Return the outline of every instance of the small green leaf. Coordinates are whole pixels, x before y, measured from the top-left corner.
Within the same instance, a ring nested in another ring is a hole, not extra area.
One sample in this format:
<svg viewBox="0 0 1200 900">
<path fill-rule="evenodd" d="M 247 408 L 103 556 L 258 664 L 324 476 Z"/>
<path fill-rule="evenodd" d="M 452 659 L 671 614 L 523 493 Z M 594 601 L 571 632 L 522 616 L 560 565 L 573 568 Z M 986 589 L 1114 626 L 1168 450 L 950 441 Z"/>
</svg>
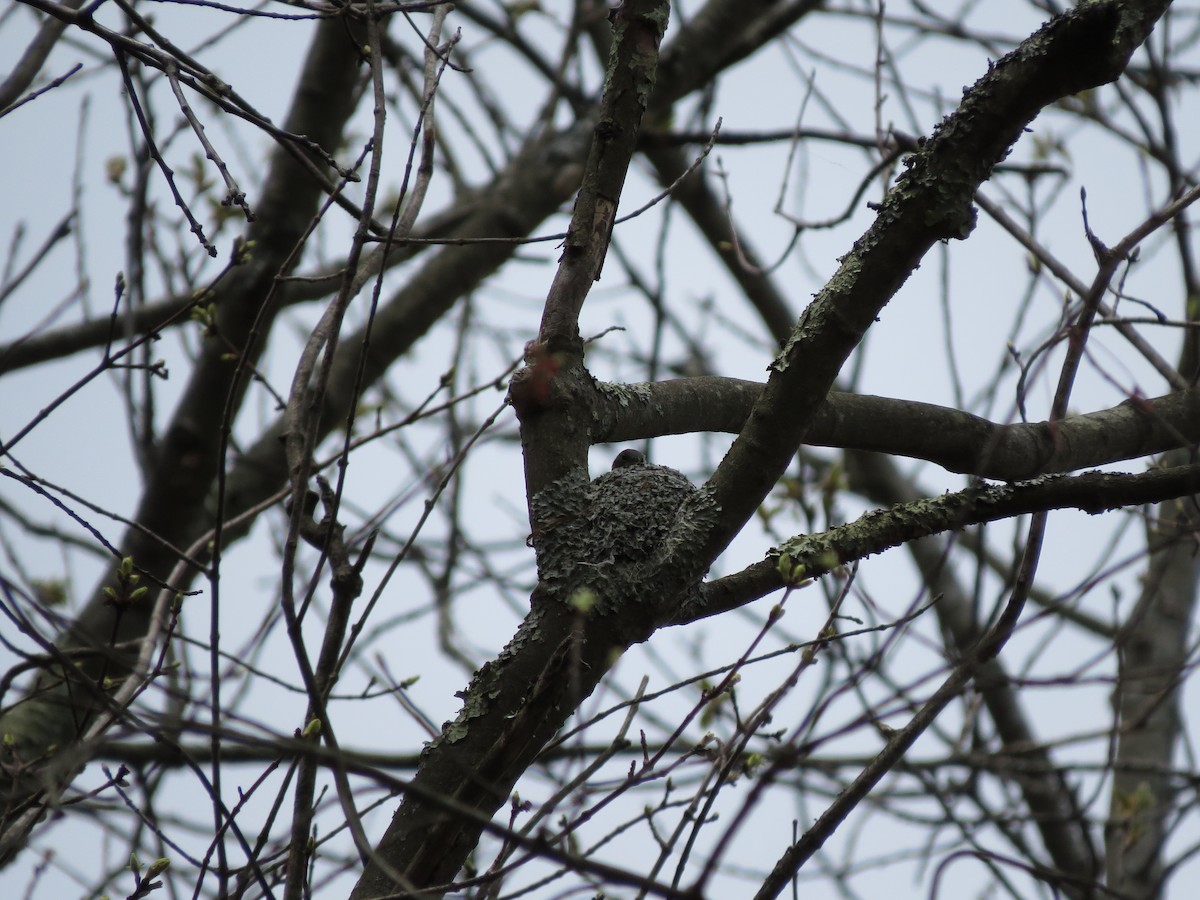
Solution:
<svg viewBox="0 0 1200 900">
<path fill-rule="evenodd" d="M 776 567 L 782 581 L 788 586 L 798 586 L 805 583 L 806 566 L 792 557 L 788 552 L 782 552 L 780 556 Z"/>
</svg>

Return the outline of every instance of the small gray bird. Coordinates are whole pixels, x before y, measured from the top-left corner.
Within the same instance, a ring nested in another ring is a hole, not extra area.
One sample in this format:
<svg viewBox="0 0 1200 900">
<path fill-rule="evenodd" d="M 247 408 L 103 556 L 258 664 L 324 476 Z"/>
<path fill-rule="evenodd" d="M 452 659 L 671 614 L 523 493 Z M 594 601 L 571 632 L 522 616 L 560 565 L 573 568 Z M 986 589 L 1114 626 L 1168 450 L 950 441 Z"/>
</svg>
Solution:
<svg viewBox="0 0 1200 900">
<path fill-rule="evenodd" d="M 621 451 L 615 458 L 612 464 L 612 470 L 638 465 L 643 465 L 647 462 L 644 455 L 641 451 L 630 448 Z"/>
</svg>

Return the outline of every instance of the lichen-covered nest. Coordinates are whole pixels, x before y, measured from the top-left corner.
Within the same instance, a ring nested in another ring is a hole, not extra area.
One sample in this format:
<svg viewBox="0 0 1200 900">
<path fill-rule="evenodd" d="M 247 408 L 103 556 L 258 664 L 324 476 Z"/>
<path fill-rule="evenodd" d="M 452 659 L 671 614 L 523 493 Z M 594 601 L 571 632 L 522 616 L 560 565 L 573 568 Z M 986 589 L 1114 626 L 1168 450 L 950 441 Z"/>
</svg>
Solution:
<svg viewBox="0 0 1200 900">
<path fill-rule="evenodd" d="M 598 613 L 608 612 L 630 601 L 656 601 L 655 577 L 664 541 L 679 519 L 684 502 L 699 492 L 683 474 L 672 468 L 642 462 L 625 464 L 589 482 L 581 470 L 553 483 L 536 495 L 532 503 L 536 526 L 535 539 L 539 578 L 560 600 L 583 600 Z M 690 504 L 686 511 L 691 521 L 683 524 L 697 525 L 715 505 L 703 502 Z"/>
</svg>

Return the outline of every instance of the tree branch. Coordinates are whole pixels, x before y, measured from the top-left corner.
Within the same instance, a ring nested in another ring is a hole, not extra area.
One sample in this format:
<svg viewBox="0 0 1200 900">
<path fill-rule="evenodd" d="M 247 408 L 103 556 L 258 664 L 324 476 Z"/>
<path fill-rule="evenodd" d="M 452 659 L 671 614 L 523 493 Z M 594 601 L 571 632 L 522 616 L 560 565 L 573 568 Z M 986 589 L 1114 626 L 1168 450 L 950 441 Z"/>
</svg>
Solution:
<svg viewBox="0 0 1200 900">
<path fill-rule="evenodd" d="M 802 578 L 818 577 L 840 566 L 920 538 L 973 525 L 1052 509 L 1075 508 L 1091 514 L 1186 496 L 1200 491 L 1200 464 L 1147 472 L 1138 475 L 1091 472 L 1074 476 L 1046 476 L 1012 485 L 983 486 L 869 512 L 854 522 L 821 533 L 794 537 L 774 550 L 768 558 L 736 573 L 705 584 L 702 601 L 680 611 L 664 624 L 681 625 L 737 608 L 788 584 L 779 570 L 779 554 L 785 553 L 802 568 Z"/>
<path fill-rule="evenodd" d="M 804 312 L 792 336 L 772 365 L 772 374 L 737 440 L 708 483 L 708 489 L 723 511 L 720 523 L 705 540 L 699 559 L 687 567 L 693 572 L 704 571 L 741 528 L 778 479 L 806 433 L 847 357 L 930 247 L 939 240 L 968 237 L 975 223 L 972 196 L 1039 111 L 1057 99 L 1116 79 L 1167 3 L 1134 10 L 1113 2 L 1097 2 L 1073 9 L 1054 19 L 993 66 L 965 95 L 961 105 L 906 162 L 907 170 L 885 200 L 874 223 L 842 261 L 839 270 Z"/>
<path fill-rule="evenodd" d="M 930 461 L 952 472 L 1005 481 L 1020 481 L 1040 475 L 1094 467 L 1194 445 L 1200 441 L 1200 388 L 1149 399 L 1132 398 L 1110 408 L 1067 418 L 1058 422 L 997 424 L 963 411 L 921 402 L 831 391 L 816 410 L 805 441 L 806 445 L 872 451 Z M 712 375 L 629 385 L 602 385 L 595 411 L 594 441 L 598 443 L 645 439 L 663 435 L 708 432 L 739 434 L 765 387 L 758 383 Z"/>
</svg>

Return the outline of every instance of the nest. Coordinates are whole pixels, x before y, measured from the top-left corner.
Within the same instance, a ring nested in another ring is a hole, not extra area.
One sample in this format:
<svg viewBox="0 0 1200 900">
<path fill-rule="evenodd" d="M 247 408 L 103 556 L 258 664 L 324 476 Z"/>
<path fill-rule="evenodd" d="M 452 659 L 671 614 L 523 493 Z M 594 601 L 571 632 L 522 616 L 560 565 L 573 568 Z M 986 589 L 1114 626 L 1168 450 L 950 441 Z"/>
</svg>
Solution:
<svg viewBox="0 0 1200 900">
<path fill-rule="evenodd" d="M 640 462 L 623 465 L 588 482 L 580 471 L 555 482 L 536 495 L 532 503 L 536 526 L 535 539 L 539 579 L 560 599 L 577 601 L 585 590 L 590 604 L 602 613 L 630 602 L 655 600 L 653 587 L 663 555 L 664 543 L 680 521 L 685 502 L 699 492 L 677 469 Z"/>
</svg>

